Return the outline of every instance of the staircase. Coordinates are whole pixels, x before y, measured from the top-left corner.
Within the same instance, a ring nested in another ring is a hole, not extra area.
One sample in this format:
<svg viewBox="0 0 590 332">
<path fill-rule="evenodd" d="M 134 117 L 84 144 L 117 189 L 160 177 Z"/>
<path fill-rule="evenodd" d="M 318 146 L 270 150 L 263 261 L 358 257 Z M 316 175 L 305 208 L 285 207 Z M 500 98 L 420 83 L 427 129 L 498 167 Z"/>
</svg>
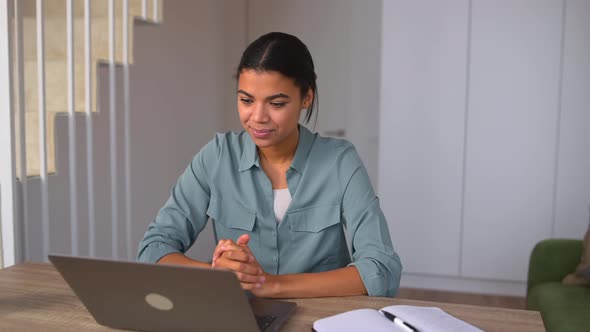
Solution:
<svg viewBox="0 0 590 332">
<path fill-rule="evenodd" d="M 44 0 L 45 85 L 47 169 L 50 174 L 56 172 L 55 137 L 55 120 L 57 113 L 68 113 L 67 90 L 67 57 L 66 0 Z M 36 0 L 21 0 L 23 19 L 22 23 L 24 99 L 26 142 L 26 175 L 30 177 L 40 175 L 39 144 L 39 122 L 38 105 Z M 99 63 L 109 63 L 109 33 L 108 0 L 91 0 L 91 73 L 92 99 L 90 105 L 93 112 L 98 111 L 97 102 L 97 67 Z M 74 74 L 75 78 L 74 95 L 75 112 L 86 112 L 85 79 L 84 0 L 74 0 Z M 134 23 L 135 19 L 153 23 L 161 21 L 162 1 L 146 0 L 129 0 L 128 22 L 129 28 L 129 63 L 133 63 L 133 37 Z M 115 0 L 115 62 L 123 65 L 123 0 Z M 15 147 L 20 146 L 18 117 L 15 113 Z M 15 96 L 19 87 L 16 83 L 18 58 L 14 57 Z M 20 149 L 16 148 L 16 169 L 19 169 Z M 16 113 L 20 108 L 14 107 Z"/>
</svg>

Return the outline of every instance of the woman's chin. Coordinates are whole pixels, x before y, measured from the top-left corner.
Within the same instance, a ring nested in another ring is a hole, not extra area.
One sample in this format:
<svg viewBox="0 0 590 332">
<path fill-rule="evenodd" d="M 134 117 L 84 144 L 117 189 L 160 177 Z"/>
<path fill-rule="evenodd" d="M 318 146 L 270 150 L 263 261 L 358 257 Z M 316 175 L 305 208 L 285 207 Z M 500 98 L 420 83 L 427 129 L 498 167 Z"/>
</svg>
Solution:
<svg viewBox="0 0 590 332">
<path fill-rule="evenodd" d="M 269 147 L 275 145 L 275 141 L 271 139 L 265 138 L 264 139 L 260 138 L 252 137 L 254 136 L 250 135 L 253 141 L 257 147 L 264 148 Z"/>
</svg>

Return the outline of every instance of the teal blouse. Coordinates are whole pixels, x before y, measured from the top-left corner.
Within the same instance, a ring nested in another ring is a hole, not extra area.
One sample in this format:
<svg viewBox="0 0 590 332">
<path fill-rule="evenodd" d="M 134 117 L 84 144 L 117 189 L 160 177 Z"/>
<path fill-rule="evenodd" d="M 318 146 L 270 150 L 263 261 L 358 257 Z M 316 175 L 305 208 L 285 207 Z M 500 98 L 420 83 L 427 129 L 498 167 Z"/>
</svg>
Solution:
<svg viewBox="0 0 590 332">
<path fill-rule="evenodd" d="M 218 134 L 195 157 L 174 186 L 170 197 L 149 227 L 139 245 L 138 260 L 145 262 L 156 262 L 165 255 L 176 252 L 185 253 L 211 218 L 216 239 L 236 239 L 247 232 L 250 236 L 249 246 L 263 269 L 270 274 L 284 274 L 326 271 L 355 265 L 370 296 L 394 296 L 399 286 L 402 264 L 392 245 L 387 223 L 364 166 L 352 144 L 346 140 L 322 137 L 299 125 L 300 138 L 294 158 L 286 176 L 292 201 L 281 223 L 277 224 L 273 208 L 273 191 L 271 183 L 260 165 L 256 146 L 246 131 Z"/>
</svg>

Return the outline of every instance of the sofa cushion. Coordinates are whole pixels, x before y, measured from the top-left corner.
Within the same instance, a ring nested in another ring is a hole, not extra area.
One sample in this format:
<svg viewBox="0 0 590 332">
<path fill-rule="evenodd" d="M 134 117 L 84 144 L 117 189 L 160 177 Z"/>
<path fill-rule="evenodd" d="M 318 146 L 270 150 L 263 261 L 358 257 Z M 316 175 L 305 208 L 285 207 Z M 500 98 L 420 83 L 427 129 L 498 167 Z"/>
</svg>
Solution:
<svg viewBox="0 0 590 332">
<path fill-rule="evenodd" d="M 536 285 L 530 289 L 527 298 L 527 308 L 540 311 L 547 331 L 550 332 L 559 332 L 590 331 L 590 287 L 580 286 L 565 285 L 560 282 L 548 282 Z"/>
<path fill-rule="evenodd" d="M 584 238 L 582 255 L 581 256 L 580 262 L 573 273 L 571 273 L 564 277 L 563 283 L 567 285 L 586 285 L 590 286 L 590 273 L 587 272 L 590 270 L 590 226 Z"/>
</svg>

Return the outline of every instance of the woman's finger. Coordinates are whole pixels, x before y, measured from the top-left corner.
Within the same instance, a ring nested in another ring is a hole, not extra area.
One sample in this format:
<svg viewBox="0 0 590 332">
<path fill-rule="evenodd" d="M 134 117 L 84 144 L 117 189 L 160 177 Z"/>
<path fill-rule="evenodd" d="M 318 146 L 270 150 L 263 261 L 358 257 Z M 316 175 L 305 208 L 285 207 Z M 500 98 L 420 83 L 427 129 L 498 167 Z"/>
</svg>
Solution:
<svg viewBox="0 0 590 332">
<path fill-rule="evenodd" d="M 231 260 L 248 263 L 253 261 L 253 257 L 249 254 L 246 252 L 242 250 L 229 250 L 231 251 L 226 251 L 221 254 L 222 255 L 226 258 Z"/>
<path fill-rule="evenodd" d="M 243 283 L 258 283 L 262 284 L 266 281 L 266 277 L 263 275 L 253 275 L 240 272 L 235 272 L 235 274 L 240 282 Z"/>
<path fill-rule="evenodd" d="M 241 272 L 246 274 L 255 275 L 260 275 L 265 274 L 261 267 L 257 264 L 248 263 L 235 261 L 228 259 L 222 256 L 215 262 L 215 268 L 227 269 L 236 272 Z"/>
<path fill-rule="evenodd" d="M 263 286 L 262 285 L 261 283 L 240 283 L 243 290 L 254 290 L 259 288 Z"/>
<path fill-rule="evenodd" d="M 221 240 L 217 246 L 214 251 L 213 258 L 213 262 L 216 261 L 223 252 L 231 250 L 236 250 L 241 249 L 231 240 Z"/>
</svg>

